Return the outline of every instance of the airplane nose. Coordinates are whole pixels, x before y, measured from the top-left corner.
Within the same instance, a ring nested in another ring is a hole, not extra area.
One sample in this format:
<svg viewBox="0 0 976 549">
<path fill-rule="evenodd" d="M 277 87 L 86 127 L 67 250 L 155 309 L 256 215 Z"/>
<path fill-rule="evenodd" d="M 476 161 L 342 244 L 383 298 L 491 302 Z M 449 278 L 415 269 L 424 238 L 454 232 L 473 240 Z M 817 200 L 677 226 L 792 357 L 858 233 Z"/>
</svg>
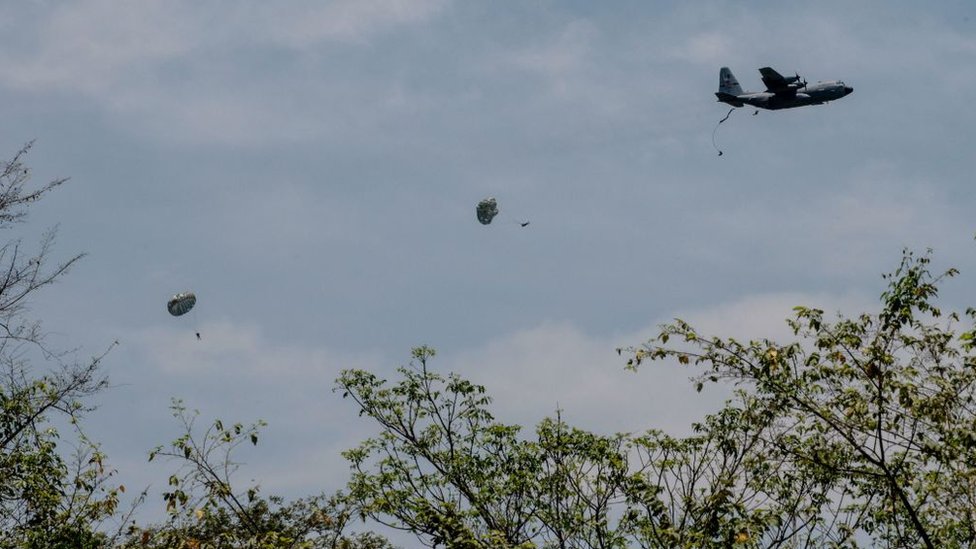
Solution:
<svg viewBox="0 0 976 549">
<path fill-rule="evenodd" d="M 853 88 L 848 86 L 846 86 L 844 87 L 845 95 L 849 94 L 853 92 Z"/>
</svg>

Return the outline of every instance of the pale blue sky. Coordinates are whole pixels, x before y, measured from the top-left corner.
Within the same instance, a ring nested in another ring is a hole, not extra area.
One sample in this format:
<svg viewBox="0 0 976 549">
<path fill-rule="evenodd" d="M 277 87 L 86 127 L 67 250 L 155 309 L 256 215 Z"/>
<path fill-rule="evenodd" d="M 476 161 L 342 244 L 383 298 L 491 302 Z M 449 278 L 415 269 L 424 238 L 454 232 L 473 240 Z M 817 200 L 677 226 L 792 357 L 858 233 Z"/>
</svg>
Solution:
<svg viewBox="0 0 976 549">
<path fill-rule="evenodd" d="M 489 387 L 499 417 L 532 425 L 560 404 L 570 421 L 604 431 L 680 426 L 722 400 L 717 392 L 694 396 L 677 366 L 625 373 L 613 347 L 640 343 L 664 319 L 686 316 L 719 333 L 759 336 L 784 333 L 782 319 L 800 302 L 833 310 L 870 307 L 904 246 L 935 249 L 937 267 L 958 266 L 964 273 L 945 288 L 947 305 L 974 305 L 973 170 L 976 11 L 969 2 L 558 2 L 478 3 L 443 0 L 303 2 L 91 2 L 10 2 L 0 6 L 0 151 L 7 158 L 30 138 L 38 141 L 28 160 L 39 182 L 70 175 L 71 183 L 41 203 L 18 233 L 31 235 L 60 222 L 59 254 L 89 251 L 89 257 L 34 304 L 56 342 L 90 355 L 120 339 L 104 368 L 118 388 L 103 396 L 88 425 L 130 486 L 165 481 L 166 466 L 145 464 L 145 451 L 175 434 L 166 406 L 171 396 L 182 397 L 210 418 L 270 421 L 262 446 L 246 456 L 245 476 L 261 479 L 267 491 L 296 495 L 341 487 L 346 467 L 337 453 L 374 432 L 330 390 L 340 368 L 367 367 L 384 375 L 406 360 L 411 346 L 427 343 L 442 351 L 434 367 L 461 371 Z M 724 157 L 711 148 L 712 129 L 727 110 L 713 96 L 720 66 L 730 66 L 745 89 L 759 89 L 761 65 L 817 80 L 843 79 L 855 93 L 831 105 L 759 114 L 741 108 L 716 133 Z M 197 314 L 174 320 L 164 310 L 167 297 L 186 288 L 198 293 Z M 476 223 L 474 205 L 487 194 L 497 198 L 504 215 L 488 228 Z"/>
</svg>

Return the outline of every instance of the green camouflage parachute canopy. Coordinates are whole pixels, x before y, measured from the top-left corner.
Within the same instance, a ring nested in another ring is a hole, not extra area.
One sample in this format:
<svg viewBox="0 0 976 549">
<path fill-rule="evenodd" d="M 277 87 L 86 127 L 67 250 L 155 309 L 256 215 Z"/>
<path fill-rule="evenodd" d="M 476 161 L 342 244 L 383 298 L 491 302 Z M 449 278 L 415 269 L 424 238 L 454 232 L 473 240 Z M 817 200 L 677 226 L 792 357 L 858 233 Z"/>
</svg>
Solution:
<svg viewBox="0 0 976 549">
<path fill-rule="evenodd" d="M 196 298 L 192 292 L 187 291 L 176 294 L 167 302 L 167 308 L 170 314 L 174 316 L 180 316 L 191 310 L 195 304 Z"/>
<path fill-rule="evenodd" d="M 478 220 L 481 224 L 485 225 L 490 224 L 492 220 L 499 212 L 496 201 L 493 197 L 489 197 L 482 200 L 478 203 L 476 211 Z"/>
</svg>

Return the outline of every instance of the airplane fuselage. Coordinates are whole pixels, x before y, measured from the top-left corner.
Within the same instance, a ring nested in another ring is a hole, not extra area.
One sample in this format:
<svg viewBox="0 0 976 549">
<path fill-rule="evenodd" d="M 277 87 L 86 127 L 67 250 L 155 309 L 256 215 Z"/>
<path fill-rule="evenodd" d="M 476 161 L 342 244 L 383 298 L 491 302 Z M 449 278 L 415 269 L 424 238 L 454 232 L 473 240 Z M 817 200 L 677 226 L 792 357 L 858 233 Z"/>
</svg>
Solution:
<svg viewBox="0 0 976 549">
<path fill-rule="evenodd" d="M 844 97 L 852 93 L 853 88 L 847 86 L 841 81 L 830 81 L 807 85 L 797 89 L 795 94 L 780 94 L 769 92 L 746 92 L 735 95 L 720 92 L 716 94 L 718 100 L 736 107 L 747 105 L 764 109 L 773 110 L 823 104 Z"/>
<path fill-rule="evenodd" d="M 821 104 L 842 98 L 853 92 L 853 88 L 838 80 L 817 83 L 810 85 L 797 74 L 793 76 L 784 76 L 769 66 L 758 69 L 767 90 L 760 92 L 749 92 L 742 89 L 729 67 L 721 67 L 719 74 L 719 89 L 716 95 L 719 101 L 737 107 L 748 105 L 759 108 L 774 110 Z"/>
</svg>

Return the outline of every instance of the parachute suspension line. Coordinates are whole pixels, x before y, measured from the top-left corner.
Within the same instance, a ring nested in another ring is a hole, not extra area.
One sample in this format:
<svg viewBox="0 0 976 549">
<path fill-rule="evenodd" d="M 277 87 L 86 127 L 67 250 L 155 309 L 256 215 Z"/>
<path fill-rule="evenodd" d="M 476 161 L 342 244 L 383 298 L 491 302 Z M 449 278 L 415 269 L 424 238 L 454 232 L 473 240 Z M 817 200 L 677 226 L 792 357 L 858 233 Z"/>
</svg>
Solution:
<svg viewBox="0 0 976 549">
<path fill-rule="evenodd" d="M 521 228 L 525 228 L 530 224 L 530 220 L 523 217 L 511 215 L 505 212 L 501 212 L 498 217 L 502 219 L 505 223 L 518 226 Z"/>
<path fill-rule="evenodd" d="M 197 316 L 197 312 L 194 308 L 193 313 L 193 321 L 194 329 L 196 337 L 197 340 L 201 340 L 201 335 L 199 329 L 199 325 Z"/>
<path fill-rule="evenodd" d="M 509 224 L 517 225 L 522 228 L 526 227 L 530 224 L 529 220 L 523 217 L 519 216 L 511 215 L 505 212 L 501 212 L 499 216 L 504 221 Z"/>
<path fill-rule="evenodd" d="M 718 121 L 713 131 L 712 136 L 712 142 L 713 146 L 716 150 L 718 152 L 718 156 L 723 156 L 723 151 L 718 148 L 716 144 L 715 137 L 717 131 L 720 125 L 727 120 L 735 110 L 735 106 L 728 111 L 725 117 Z"/>
<path fill-rule="evenodd" d="M 525 228 L 530 224 L 530 220 L 521 215 L 519 215 L 524 212 L 516 212 L 507 218 L 512 222 L 516 224 L 521 228 Z M 504 211 L 501 215 L 506 215 Z"/>
</svg>

